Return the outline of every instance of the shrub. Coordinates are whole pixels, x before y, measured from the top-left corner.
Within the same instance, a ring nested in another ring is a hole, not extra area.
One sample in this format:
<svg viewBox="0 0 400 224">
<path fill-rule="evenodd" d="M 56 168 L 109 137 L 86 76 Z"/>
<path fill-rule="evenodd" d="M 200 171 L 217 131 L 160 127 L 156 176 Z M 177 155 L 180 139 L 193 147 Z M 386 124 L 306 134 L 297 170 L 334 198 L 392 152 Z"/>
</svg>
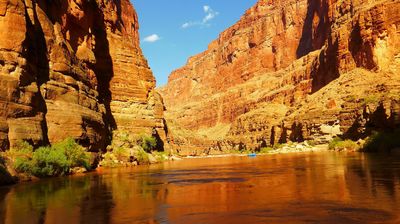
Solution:
<svg viewBox="0 0 400 224">
<path fill-rule="evenodd" d="M 148 154 L 142 149 L 140 149 L 136 152 L 135 157 L 136 158 L 138 163 L 141 164 L 148 164 L 150 163 L 150 159 Z"/>
<path fill-rule="evenodd" d="M 341 138 L 337 137 L 333 138 L 329 143 L 328 148 L 331 150 L 335 150 L 336 145 L 343 141 Z"/>
<path fill-rule="evenodd" d="M 36 150 L 33 154 L 32 160 L 33 164 L 31 169 L 31 173 L 36 176 L 41 177 L 47 177 L 64 175 L 68 174 L 70 169 L 69 162 L 66 156 L 63 151 L 58 148 L 46 147 L 41 147 Z"/>
<path fill-rule="evenodd" d="M 140 145 L 144 150 L 146 152 L 150 152 L 155 149 L 155 148 L 157 145 L 157 139 L 155 137 L 151 136 L 143 135 L 140 140 Z"/>
<path fill-rule="evenodd" d="M 111 148 L 116 147 L 133 147 L 137 142 L 137 136 L 132 136 L 129 132 L 123 131 L 115 131 L 117 130 L 113 131 L 113 139 L 111 144 Z"/>
<path fill-rule="evenodd" d="M 168 160 L 168 156 L 169 157 L 167 152 L 154 152 L 154 155 L 157 161 L 160 162 L 166 161 Z"/>
<path fill-rule="evenodd" d="M 111 152 L 108 152 L 103 155 L 103 159 L 101 160 L 99 165 L 100 165 L 104 167 L 117 167 L 119 164 L 117 159 L 115 155 Z"/>
<path fill-rule="evenodd" d="M 85 167 L 86 169 L 90 169 L 90 160 L 89 153 L 86 152 L 84 148 L 77 144 L 71 137 L 61 142 L 54 144 L 53 146 L 41 147 L 29 154 L 30 148 L 26 144 L 22 144 L 19 149 L 13 149 L 20 154 L 13 153 L 15 157 L 14 166 L 17 172 L 22 172 L 31 174 L 40 177 L 46 177 L 64 175 L 70 174 L 71 168 L 78 167 Z M 27 154 L 23 154 L 22 152 L 27 152 Z"/>
<path fill-rule="evenodd" d="M 356 142 L 355 142 L 351 140 L 342 140 L 341 138 L 337 137 L 336 136 L 329 144 L 329 149 L 332 150 L 340 151 L 347 150 L 354 151 L 359 149 L 359 147 Z"/>
<path fill-rule="evenodd" d="M 67 162 L 69 167 L 73 168 L 74 167 L 83 167 L 89 170 L 90 168 L 90 155 L 85 149 L 75 142 L 75 140 L 71 138 L 68 138 L 63 141 L 55 144 L 52 146 L 53 150 L 62 153 L 66 156 Z"/>
<path fill-rule="evenodd" d="M 130 154 L 130 150 L 126 148 L 122 147 L 116 147 L 118 148 L 114 148 L 112 152 L 114 155 L 116 159 L 116 160 L 126 162 L 130 161 L 129 160 Z"/>
<path fill-rule="evenodd" d="M 33 163 L 31 159 L 30 158 L 18 157 L 17 157 L 14 162 L 14 168 L 17 172 L 22 173 L 28 173 L 32 170 L 33 166 Z"/>
<path fill-rule="evenodd" d="M 11 150 L 25 154 L 31 154 L 33 151 L 33 146 L 31 145 L 26 141 L 20 140 L 19 142 L 18 140 L 16 144 Z"/>
<path fill-rule="evenodd" d="M 33 150 L 33 146 L 31 146 L 28 142 L 24 141 L 18 141 L 11 149 L 3 153 L 8 158 L 13 162 L 15 162 L 17 158 L 24 158 L 28 159 L 32 157 Z"/>
<path fill-rule="evenodd" d="M 397 129 L 392 132 L 376 132 L 371 135 L 366 141 L 365 145 L 363 147 L 363 151 L 389 151 L 392 149 L 400 147 L 400 129 Z"/>
</svg>

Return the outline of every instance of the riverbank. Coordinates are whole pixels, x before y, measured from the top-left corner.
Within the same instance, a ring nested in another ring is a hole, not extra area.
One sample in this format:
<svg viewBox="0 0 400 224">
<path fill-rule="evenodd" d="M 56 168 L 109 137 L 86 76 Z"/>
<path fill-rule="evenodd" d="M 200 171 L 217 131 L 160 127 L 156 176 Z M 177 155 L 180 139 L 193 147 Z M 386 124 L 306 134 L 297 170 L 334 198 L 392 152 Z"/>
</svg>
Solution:
<svg viewBox="0 0 400 224">
<path fill-rule="evenodd" d="M 293 142 L 275 145 L 274 147 L 264 147 L 256 151 L 250 151 L 246 150 L 238 151 L 234 150 L 230 151 L 221 151 L 216 153 L 210 154 L 193 155 L 185 156 L 173 153 L 161 152 L 154 151 L 146 152 L 142 149 L 133 143 L 126 144 L 126 139 L 122 148 L 120 143 L 117 148 L 113 143 L 113 149 L 104 154 L 96 156 L 100 159 L 95 169 L 88 170 L 77 167 L 71 170 L 71 172 L 67 175 L 75 175 L 100 170 L 125 167 L 144 166 L 166 162 L 178 161 L 178 160 L 210 158 L 237 157 L 250 157 L 274 155 L 279 154 L 309 153 L 312 152 L 337 151 L 360 151 L 369 142 L 376 142 L 374 141 L 359 140 L 358 142 L 353 142 L 349 140 L 342 140 L 337 138 L 332 140 L 329 144 L 321 144 L 317 145 L 307 141 L 299 143 L 293 143 Z M 34 180 L 40 180 L 37 177 L 23 173 L 19 173 L 14 170 L 10 164 L 3 164 L 0 174 L 0 185 L 6 185 L 14 183 L 31 181 Z"/>
<path fill-rule="evenodd" d="M 281 154 L 298 153 L 313 152 L 317 152 L 328 151 L 329 149 L 328 144 L 314 145 L 309 145 L 308 143 L 304 142 L 302 143 L 291 143 L 278 146 L 280 147 L 274 148 L 264 148 L 267 150 L 263 151 L 261 148 L 260 152 L 251 152 L 247 151 L 230 153 L 217 154 L 207 155 L 185 156 L 180 158 L 186 159 L 207 158 L 233 157 L 242 157 L 247 156 L 262 155 L 262 156 L 266 155 Z"/>
<path fill-rule="evenodd" d="M 96 168 L 91 170 L 74 168 L 69 175 L 75 175 L 94 171 L 95 173 L 98 168 L 105 169 L 110 169 L 118 167 L 125 167 L 144 166 L 153 164 L 157 164 L 165 162 L 177 161 L 185 159 L 217 158 L 222 157 L 235 157 L 256 156 L 263 156 L 275 154 L 303 153 L 308 152 L 319 152 L 328 150 L 328 145 L 318 145 L 314 146 L 310 145 L 306 142 L 302 143 L 288 143 L 275 148 L 265 148 L 260 150 L 260 152 L 240 151 L 232 152 L 221 152 L 221 154 L 186 156 L 181 156 L 178 154 L 170 154 L 157 152 L 151 153 L 144 153 L 147 159 L 145 163 L 141 163 L 137 161 L 123 162 L 114 156 L 111 159 L 103 155 L 101 160 Z M 0 174 L 0 185 L 8 185 L 23 182 L 27 182 L 41 179 L 29 174 L 25 173 L 19 173 L 9 164 L 3 164 Z M 6 159 L 7 161 L 11 161 L 11 159 Z M 124 161 L 128 161 L 127 157 Z"/>
</svg>

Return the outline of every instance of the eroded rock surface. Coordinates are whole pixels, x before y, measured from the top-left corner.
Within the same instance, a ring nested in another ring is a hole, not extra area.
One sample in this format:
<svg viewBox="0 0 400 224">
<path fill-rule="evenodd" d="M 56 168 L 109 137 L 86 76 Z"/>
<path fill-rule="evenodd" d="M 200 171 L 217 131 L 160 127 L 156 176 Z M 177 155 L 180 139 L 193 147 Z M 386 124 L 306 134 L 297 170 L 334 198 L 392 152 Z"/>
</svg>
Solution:
<svg viewBox="0 0 400 224">
<path fill-rule="evenodd" d="M 165 135 L 162 117 L 163 107 L 159 95 L 154 91 L 155 81 L 139 46 L 138 23 L 137 15 L 129 0 L 98 0 L 94 1 L 84 0 L 54 0 L 50 1 L 40 0 L 0 0 L 0 25 L 2 32 L 0 40 L 0 148 L 4 150 L 21 138 L 37 145 L 56 142 L 67 137 L 73 137 L 93 151 L 104 149 L 110 140 L 110 131 L 116 128 L 134 132 L 154 132 L 158 130 L 160 137 Z"/>
<path fill-rule="evenodd" d="M 203 151 L 231 149 L 255 149 L 280 142 L 307 140 L 326 141 L 332 136 L 339 134 L 355 138 L 361 137 L 374 129 L 391 128 L 399 125 L 399 95 L 400 25 L 400 2 L 393 0 L 348 0 L 260 0 L 257 4 L 246 12 L 239 22 L 220 34 L 219 38 L 211 43 L 206 51 L 189 59 L 186 65 L 171 74 L 167 85 L 161 89 L 167 110 L 166 117 L 170 128 L 176 138 L 182 139 L 179 144 L 175 144 L 176 150 L 185 150 L 187 137 L 178 136 L 185 130 L 190 130 L 192 134 L 190 138 L 207 139 L 197 150 Z"/>
</svg>

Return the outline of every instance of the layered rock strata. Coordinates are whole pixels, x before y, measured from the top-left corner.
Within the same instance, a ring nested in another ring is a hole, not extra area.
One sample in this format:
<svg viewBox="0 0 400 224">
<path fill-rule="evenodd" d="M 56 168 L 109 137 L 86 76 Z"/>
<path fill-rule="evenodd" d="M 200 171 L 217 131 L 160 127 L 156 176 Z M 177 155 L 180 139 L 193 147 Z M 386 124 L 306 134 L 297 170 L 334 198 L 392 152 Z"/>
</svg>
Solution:
<svg viewBox="0 0 400 224">
<path fill-rule="evenodd" d="M 172 129 L 189 129 L 199 138 L 209 139 L 213 143 L 201 145 L 200 150 L 244 149 L 255 149 L 280 142 L 314 139 L 320 141 L 338 134 L 359 138 L 373 129 L 390 128 L 399 125 L 398 99 L 395 95 L 400 92 L 398 86 L 400 47 L 400 2 L 392 0 L 373 1 L 369 0 L 353 0 L 349 1 L 335 0 L 260 0 L 255 6 L 248 10 L 237 23 L 220 34 L 219 38 L 211 43 L 206 51 L 189 59 L 186 65 L 171 74 L 167 85 L 161 89 L 167 110 L 166 115 L 168 121 L 175 120 Z M 387 122 L 379 125 L 372 125 L 374 119 Z M 181 150 L 186 147 L 183 143 L 175 146 Z"/>
<path fill-rule="evenodd" d="M 0 0 L 0 26 L 3 32 L 0 36 L 0 145 L 3 150 L 14 144 L 19 140 L 26 140 L 35 145 L 53 143 L 68 137 L 73 137 L 93 151 L 105 149 L 105 145 L 109 143 L 112 129 L 120 129 L 135 132 L 158 132 L 164 137 L 164 126 L 162 118 L 163 106 L 160 98 L 154 90 L 155 80 L 139 47 L 138 22 L 137 16 L 129 0 L 98 0 L 94 1 L 84 0 L 56 0 L 52 1 L 38 0 Z"/>
</svg>

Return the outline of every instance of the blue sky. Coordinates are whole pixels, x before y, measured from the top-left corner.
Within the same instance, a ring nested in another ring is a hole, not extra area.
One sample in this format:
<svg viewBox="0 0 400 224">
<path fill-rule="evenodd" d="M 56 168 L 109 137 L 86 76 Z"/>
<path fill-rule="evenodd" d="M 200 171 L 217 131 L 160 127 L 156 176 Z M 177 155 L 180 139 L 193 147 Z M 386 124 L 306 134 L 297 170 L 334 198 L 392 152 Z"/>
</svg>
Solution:
<svg viewBox="0 0 400 224">
<path fill-rule="evenodd" d="M 157 80 L 157 86 L 166 85 L 169 74 L 174 70 L 184 65 L 189 57 L 206 50 L 209 43 L 218 37 L 219 33 L 237 22 L 246 10 L 255 4 L 258 0 L 186 0 L 131 0 L 139 16 L 141 45 L 142 49 Z"/>
</svg>

